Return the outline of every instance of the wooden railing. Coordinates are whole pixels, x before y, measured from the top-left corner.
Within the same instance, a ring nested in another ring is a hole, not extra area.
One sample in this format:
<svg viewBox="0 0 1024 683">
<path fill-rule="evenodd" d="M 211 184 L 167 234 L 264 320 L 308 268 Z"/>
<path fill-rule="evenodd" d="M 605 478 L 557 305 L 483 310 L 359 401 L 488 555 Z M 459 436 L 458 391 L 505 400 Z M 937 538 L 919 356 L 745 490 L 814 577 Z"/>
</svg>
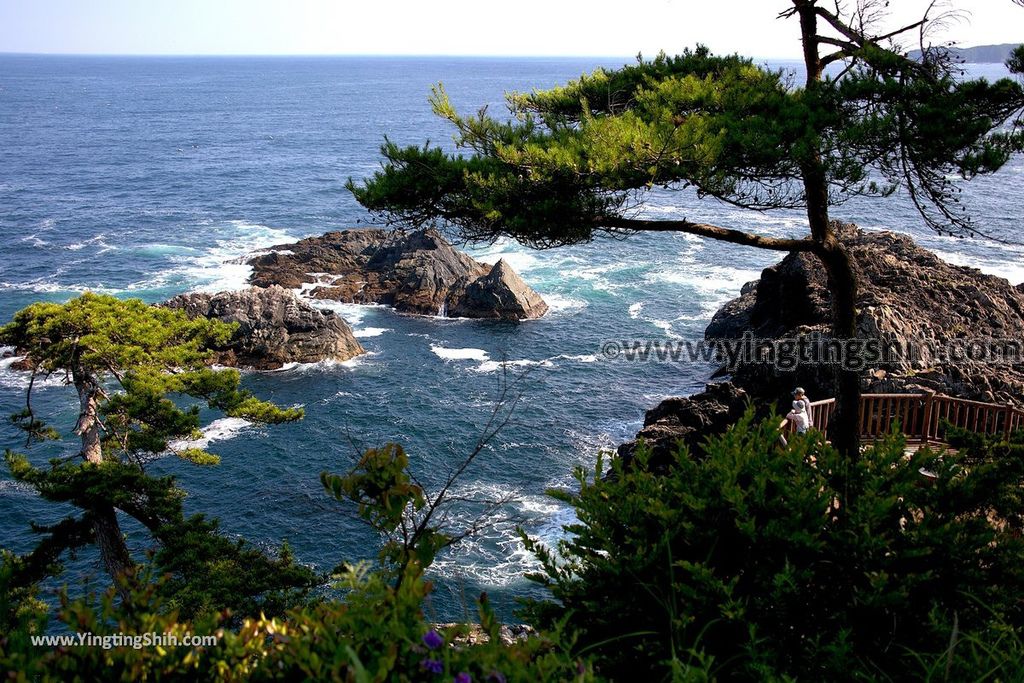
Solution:
<svg viewBox="0 0 1024 683">
<path fill-rule="evenodd" d="M 862 440 L 874 440 L 889 432 L 897 421 L 909 442 L 922 444 L 942 442 L 945 436 L 943 426 L 947 422 L 957 427 L 987 434 L 1006 434 L 1024 427 L 1024 410 L 1008 406 L 981 402 L 928 393 L 916 394 L 865 394 L 861 396 L 859 415 L 859 433 Z M 810 424 L 819 431 L 826 432 L 835 410 L 835 398 L 810 403 Z M 783 429 L 791 431 L 796 427 L 783 420 Z"/>
</svg>

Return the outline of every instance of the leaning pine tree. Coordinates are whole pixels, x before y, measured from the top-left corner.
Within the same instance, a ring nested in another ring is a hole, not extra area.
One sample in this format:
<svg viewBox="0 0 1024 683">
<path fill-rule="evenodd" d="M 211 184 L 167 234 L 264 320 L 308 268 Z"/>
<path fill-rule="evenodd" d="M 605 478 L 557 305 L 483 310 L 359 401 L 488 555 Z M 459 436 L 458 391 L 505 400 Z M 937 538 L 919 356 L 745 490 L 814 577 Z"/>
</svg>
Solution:
<svg viewBox="0 0 1024 683">
<path fill-rule="evenodd" d="M 311 584 L 312 574 L 283 557 L 279 562 L 216 534 L 216 523 L 182 515 L 182 492 L 169 477 L 153 478 L 144 472 L 145 457 L 166 451 L 203 466 L 217 463 L 217 457 L 199 448 L 174 446 L 197 435 L 200 424 L 199 407 L 191 398 L 228 415 L 263 423 L 277 423 L 302 419 L 302 408 L 279 408 L 239 388 L 240 375 L 236 370 L 210 369 L 208 348 L 228 341 L 234 329 L 229 324 L 202 319 L 189 320 L 182 312 L 151 306 L 142 302 L 86 293 L 63 304 L 35 303 L 17 313 L 12 322 L 0 328 L 0 344 L 12 346 L 24 355 L 31 374 L 24 410 L 12 418 L 27 433 L 27 443 L 60 438 L 60 432 L 44 423 L 33 408 L 33 387 L 38 377 L 59 377 L 77 393 L 78 416 L 73 430 L 80 443 L 77 455 L 52 460 L 49 467 L 34 467 L 25 456 L 8 451 L 5 458 L 14 477 L 33 486 L 46 499 L 73 505 L 82 512 L 49 527 L 36 528 L 45 535 L 35 551 L 23 557 L 5 557 L 16 569 L 14 583 L 28 586 L 57 569 L 63 552 L 88 544 L 97 544 L 105 569 L 126 598 L 136 569 L 118 519 L 118 511 L 139 521 L 167 552 L 157 554 L 158 563 L 171 570 L 186 611 L 225 606 L 273 590 Z M 242 595 L 217 594 L 224 585 Z"/>
<path fill-rule="evenodd" d="M 886 4 L 875 0 L 842 3 L 820 0 L 795 0 L 779 17 L 798 19 L 807 81 L 793 88 L 781 71 L 771 71 L 739 56 L 716 57 L 702 47 L 675 57 L 662 56 L 614 71 L 599 70 L 553 90 L 508 95 L 511 120 L 494 119 L 484 110 L 469 118 L 458 114 L 439 85 L 431 98 L 435 113 L 455 124 L 457 146 L 468 153 L 451 155 L 431 145 L 404 147 L 385 141 L 383 168 L 362 183 L 347 184 L 361 205 L 395 223 L 446 223 L 467 239 L 488 241 L 504 236 L 541 248 L 589 241 L 599 234 L 675 231 L 762 249 L 809 252 L 817 256 L 827 273 L 833 308 L 833 335 L 838 339 L 855 337 L 857 283 L 848 250 L 830 223 L 829 208 L 857 195 L 886 196 L 902 187 L 931 228 L 957 235 L 981 235 L 961 206 L 952 176 L 967 178 L 996 171 L 1023 145 L 1020 124 L 1024 90 L 1016 81 L 959 80 L 947 52 L 924 45 L 931 17 L 891 31 L 878 28 Z M 640 213 L 647 193 L 657 188 L 694 188 L 698 194 L 751 210 L 805 209 L 809 233 L 799 238 L 778 238 L 696 220 L 649 220 Z M 859 379 L 854 370 L 838 370 L 832 441 L 846 456 L 856 456 Z M 919 34 L 923 60 L 909 59 L 897 39 Z M 1024 51 L 1019 48 L 1007 66 L 1021 74 Z"/>
</svg>

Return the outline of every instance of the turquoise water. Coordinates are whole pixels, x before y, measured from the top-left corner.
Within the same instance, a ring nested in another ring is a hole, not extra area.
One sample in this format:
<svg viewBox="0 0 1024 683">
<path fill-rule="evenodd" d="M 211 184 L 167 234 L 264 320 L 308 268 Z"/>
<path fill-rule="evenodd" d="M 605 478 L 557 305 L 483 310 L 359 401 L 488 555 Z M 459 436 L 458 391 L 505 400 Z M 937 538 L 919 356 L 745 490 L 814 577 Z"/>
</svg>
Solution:
<svg viewBox="0 0 1024 683">
<path fill-rule="evenodd" d="M 506 369 L 523 392 L 514 417 L 459 485 L 459 496 L 484 499 L 514 495 L 484 532 L 441 557 L 432 572 L 439 588 L 433 607 L 441 618 L 458 615 L 474 593 L 486 589 L 503 613 L 530 588 L 521 575 L 533 565 L 514 534 L 515 525 L 553 541 L 570 514 L 544 496 L 545 488 L 570 485 L 574 465 L 593 465 L 598 451 L 633 436 L 646 410 L 662 398 L 700 389 L 712 369 L 704 364 L 633 363 L 601 357 L 605 340 L 698 338 L 713 312 L 778 256 L 678 235 L 653 235 L 540 252 L 509 243 L 467 247 L 481 261 L 506 258 L 552 307 L 548 317 L 519 324 L 406 316 L 384 307 L 337 305 L 370 353 L 348 363 L 306 365 L 244 379 L 259 395 L 308 410 L 303 423 L 266 429 L 214 415 L 205 435 L 223 462 L 206 470 L 163 457 L 150 464 L 152 473 L 174 473 L 188 492 L 187 509 L 221 518 L 224 529 L 273 550 L 286 538 L 300 560 L 321 569 L 374 555 L 379 541 L 324 494 L 317 479 L 321 470 L 346 471 L 359 449 L 395 440 L 405 445 L 419 477 L 434 485 L 471 449 L 492 410 Z M 248 273 L 239 258 L 259 248 L 366 222 L 368 218 L 342 187 L 346 177 L 362 177 L 376 168 L 383 134 L 400 143 L 448 143 L 451 134 L 431 114 L 425 99 L 432 84 L 443 80 L 457 107 L 502 106 L 503 90 L 550 87 L 595 66 L 593 59 L 223 58 L 75 58 L 0 56 L 0 320 L 35 299 L 63 300 L 87 289 L 158 301 L 183 291 L 241 288 Z M 1021 250 L 979 240 L 961 241 L 928 235 L 903 197 L 849 203 L 834 215 L 873 228 L 890 227 L 909 232 L 948 258 L 1021 282 Z M 800 235 L 800 214 L 750 214 L 676 192 L 654 196 L 649 214 L 682 216 L 780 235 Z M 1012 236 L 1018 229 L 1022 164 L 1016 161 L 999 176 L 974 182 L 965 191 L 981 224 L 996 235 Z M 0 542 L 20 552 L 33 546 L 28 523 L 54 521 L 67 512 L 43 503 L 4 474 L 0 476 Z M 36 404 L 64 428 L 74 423 L 74 398 L 56 381 L 38 388 Z M 19 410 L 26 379 L 0 363 L 0 414 Z M 102 574 L 96 556 L 87 552 L 69 565 L 66 582 Z M 0 448 L 20 446 L 18 434 L 6 422 L 0 425 Z M 72 443 L 32 453 L 40 463 L 55 452 L 74 452 Z M 478 506 L 464 504 L 460 519 L 471 520 Z M 132 533 L 133 547 L 145 547 L 145 535 Z"/>
</svg>

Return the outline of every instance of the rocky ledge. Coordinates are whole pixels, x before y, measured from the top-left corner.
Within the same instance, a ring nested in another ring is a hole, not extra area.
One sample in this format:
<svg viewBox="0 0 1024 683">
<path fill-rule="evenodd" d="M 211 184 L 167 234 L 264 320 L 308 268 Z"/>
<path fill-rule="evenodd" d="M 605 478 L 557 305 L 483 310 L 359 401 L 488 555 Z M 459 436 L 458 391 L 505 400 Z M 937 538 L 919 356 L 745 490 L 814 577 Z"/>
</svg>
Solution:
<svg viewBox="0 0 1024 683">
<path fill-rule="evenodd" d="M 878 349 L 908 349 L 912 352 L 880 359 L 860 369 L 862 391 L 873 393 L 903 393 L 931 391 L 968 399 L 1024 406 L 1024 363 L 998 362 L 964 353 L 952 358 L 941 349 L 968 349 L 973 342 L 1017 342 L 1024 345 L 1024 287 L 975 269 L 951 264 L 915 244 L 909 237 L 889 232 L 864 231 L 851 224 L 834 225 L 849 246 L 859 281 L 857 333 L 859 342 L 874 341 Z M 830 299 L 824 271 L 814 256 L 792 252 L 776 265 L 763 270 L 760 280 L 746 284 L 738 297 L 718 310 L 705 332 L 706 339 L 740 340 L 746 332 L 758 341 L 817 336 L 827 340 L 829 335 Z M 701 436 L 721 430 L 743 411 L 751 398 L 766 411 L 773 406 L 783 413 L 791 388 L 804 385 L 813 401 L 832 395 L 832 371 L 828 365 L 802 364 L 787 372 L 766 363 L 753 363 L 737 367 L 726 384 L 709 385 L 706 392 L 686 398 L 671 398 L 648 412 L 640 436 L 660 450 L 680 439 L 694 446 Z M 620 446 L 619 453 L 628 457 L 635 447 L 632 442 Z"/>
<path fill-rule="evenodd" d="M 330 299 L 350 303 L 377 303 L 389 305 L 402 312 L 428 315 L 515 320 L 540 317 L 548 310 L 545 302 L 502 259 L 492 266 L 478 262 L 454 248 L 434 229 L 406 232 L 368 228 L 337 231 L 270 248 L 269 252 L 247 261 L 253 268 L 251 283 L 258 286 L 280 285 L 291 289 L 304 288 L 313 298 Z"/>
<path fill-rule="evenodd" d="M 699 448 L 706 435 L 724 432 L 726 428 L 741 418 L 750 402 L 748 393 L 729 382 L 708 384 L 705 391 L 689 397 L 675 397 L 664 400 L 658 406 L 646 412 L 643 427 L 634 440 L 618 446 L 617 454 L 628 465 L 634 456 L 638 441 L 642 440 L 650 450 L 649 466 L 656 470 L 666 467 L 675 449 L 680 442 L 692 449 Z"/>
<path fill-rule="evenodd" d="M 333 312 L 319 310 L 302 301 L 291 291 L 275 285 L 266 288 L 255 287 L 240 291 L 216 293 L 192 293 L 176 296 L 163 305 L 181 310 L 191 317 L 206 317 L 240 325 L 227 346 L 218 350 L 217 362 L 224 365 L 255 368 L 261 370 L 275 369 L 292 362 L 306 363 L 327 360 L 344 361 L 364 353 L 348 324 Z"/>
</svg>

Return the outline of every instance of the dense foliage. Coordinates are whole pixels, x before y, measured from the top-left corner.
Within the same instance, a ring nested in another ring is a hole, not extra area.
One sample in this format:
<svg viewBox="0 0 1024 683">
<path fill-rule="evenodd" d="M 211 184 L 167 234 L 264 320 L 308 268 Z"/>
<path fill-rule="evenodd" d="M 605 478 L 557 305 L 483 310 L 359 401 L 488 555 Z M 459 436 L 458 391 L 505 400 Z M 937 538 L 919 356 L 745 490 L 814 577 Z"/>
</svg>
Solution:
<svg viewBox="0 0 1024 683">
<path fill-rule="evenodd" d="M 553 493 L 574 506 L 578 520 L 556 552 L 529 541 L 543 564 L 534 578 L 549 588 L 553 600 L 527 603 L 524 614 L 541 631 L 509 644 L 498 639 L 499 625 L 484 596 L 478 602 L 480 630 L 490 638 L 467 640 L 468 626 L 440 627 L 424 619 L 424 604 L 432 588 L 422 575 L 434 556 L 434 538 L 428 534 L 421 548 L 393 540 L 382 554 L 380 568 L 342 563 L 334 578 L 344 597 L 290 610 L 280 619 L 252 618 L 232 624 L 229 614 L 205 610 L 189 621 L 162 599 L 164 579 L 145 578 L 120 605 L 109 592 L 98 606 L 93 600 L 64 601 L 59 615 L 68 630 L 97 634 L 131 633 L 216 634 L 218 644 L 199 647 L 34 647 L 29 635 L 43 631 L 43 618 L 23 610 L 0 643 L 0 666 L 22 680 L 134 680 L 145 677 L 172 680 L 268 680 L 320 679 L 382 681 L 791 680 L 1014 680 L 1024 666 L 1024 505 L 1024 432 L 1003 440 L 949 432 L 960 452 L 905 454 L 902 438 L 895 432 L 851 464 L 813 434 L 780 448 L 775 419 L 755 425 L 749 415 L 724 435 L 710 438 L 700 456 L 680 448 L 670 471 L 649 472 L 642 450 L 627 470 L 616 460 L 610 473 L 577 471 L 580 491 Z M 399 447 L 372 449 L 347 476 L 323 476 L 328 494 L 358 506 L 362 517 L 385 535 L 400 527 L 400 516 L 426 509 L 434 499 L 408 478 L 407 461 Z M 15 594 L 6 561 L 0 575 L 0 601 Z"/>
<path fill-rule="evenodd" d="M 116 605 L 112 593 L 105 596 L 98 607 L 90 601 L 65 601 L 60 613 L 68 631 L 93 634 L 98 637 L 127 634 L 217 635 L 218 644 L 200 647 L 135 647 L 128 645 L 108 647 L 41 647 L 32 644 L 26 623 L 0 637 L 0 669 L 13 681 L 134 681 L 143 680 L 218 681 L 271 680 L 428 681 L 492 682 L 587 681 L 595 679 L 592 669 L 569 654 L 556 638 L 536 635 L 509 646 L 497 638 L 499 625 L 484 600 L 479 606 L 481 625 L 490 638 L 472 646 L 451 646 L 469 633 L 466 627 L 456 626 L 438 630 L 424 619 L 421 605 L 431 586 L 420 577 L 411 576 L 398 589 L 378 575 L 356 566 L 339 582 L 348 594 L 344 602 L 329 602 L 292 611 L 277 619 L 261 617 L 246 620 L 237 628 L 227 628 L 220 613 L 207 614 L 189 623 L 158 601 L 159 583 L 132 593 L 132 610 Z"/>
<path fill-rule="evenodd" d="M 614 71 L 600 69 L 554 90 L 508 96 L 513 118 L 508 122 L 485 115 L 460 117 L 440 87 L 431 99 L 435 112 L 456 125 L 458 146 L 470 150 L 470 155 L 450 154 L 436 147 L 384 144 L 385 167 L 362 185 L 349 184 L 361 204 L 400 222 L 448 221 L 470 237 L 488 239 L 503 233 L 540 247 L 589 240 L 596 229 L 617 227 L 643 229 L 643 224 L 623 220 L 641 200 L 638 193 L 656 186 L 693 186 L 698 193 L 757 209 L 803 207 L 806 200 L 800 179 L 809 157 L 820 154 L 835 203 L 855 194 L 889 194 L 897 185 L 908 185 L 922 206 L 935 199 L 943 212 L 956 209 L 946 175 L 970 176 L 999 169 L 1021 139 L 997 129 L 1024 105 L 1021 85 L 1013 80 L 958 82 L 951 73 L 918 65 L 911 70 L 906 60 L 881 51 L 862 51 L 863 65 L 837 81 L 826 80 L 810 89 L 792 89 L 782 71 L 770 71 L 741 56 L 718 57 L 703 48 L 674 57 L 662 56 Z M 949 213 L 934 220 L 960 221 L 960 215 Z"/>
<path fill-rule="evenodd" d="M 631 671 L 647 670 L 654 679 L 685 671 L 731 680 L 862 680 L 918 678 L 965 632 L 977 646 L 980 632 L 1004 633 L 993 649 L 1013 648 L 1020 664 L 1020 629 L 1024 624 L 1024 518 L 1024 437 L 1019 434 L 1010 442 L 979 441 L 961 454 L 921 450 L 908 457 L 900 434 L 890 435 L 852 464 L 815 436 L 793 440 L 788 448 L 780 448 L 773 422 L 752 425 L 750 415 L 726 434 L 709 440 L 702 456 L 681 448 L 668 475 L 646 471 L 643 452 L 628 472 L 616 461 L 609 478 L 577 472 L 580 492 L 555 494 L 575 507 L 579 519 L 555 555 L 533 543 L 545 566 L 534 578 L 549 588 L 555 601 L 531 603 L 526 614 L 540 626 L 563 622 L 582 648 L 596 657 L 598 670 L 616 680 L 630 680 Z M 932 482 L 922 470 L 936 474 Z"/>
<path fill-rule="evenodd" d="M 234 624 L 229 611 L 191 610 L 198 616 L 187 620 L 180 611 L 182 590 L 168 590 L 166 583 L 180 580 L 174 576 L 153 580 L 147 575 L 118 605 L 111 590 L 97 605 L 95 599 L 63 600 L 60 618 L 68 631 L 101 637 L 125 634 L 217 635 L 218 643 L 195 647 L 136 647 L 112 642 L 108 649 L 84 646 L 42 647 L 32 644 L 32 635 L 44 632 L 46 615 L 24 610 L 12 614 L 12 626 L 0 640 L 0 671 L 7 671 L 11 680 L 224 680 L 446 681 L 503 683 L 514 681 L 594 681 L 593 666 L 571 653 L 571 643 L 556 634 L 533 634 L 510 643 L 502 640 L 500 625 L 484 594 L 477 603 L 479 626 L 437 626 L 424 619 L 424 605 L 432 587 L 422 574 L 434 559 L 443 522 L 421 517 L 423 532 L 384 544 L 379 567 L 371 571 L 368 565 L 344 563 L 337 568 L 335 588 L 344 594 L 343 600 L 326 600 L 287 611 L 279 620 L 261 615 Z M 338 500 L 357 503 L 360 516 L 383 534 L 394 533 L 406 515 L 443 508 L 444 496 L 429 495 L 410 480 L 407 457 L 399 446 L 370 449 L 347 476 L 323 474 L 325 489 Z M 12 599 L 25 601 L 23 591 L 10 580 L 13 563 L 5 563 L 0 575 L 0 609 Z M 238 590 L 224 584 L 231 574 L 209 572 L 185 583 L 192 592 L 213 578 L 215 586 Z M 177 557 L 186 567 L 208 564 Z M 205 534 L 187 550 L 208 542 Z M 169 546 L 161 551 L 176 555 L 176 548 Z M 175 596 L 176 602 L 162 600 L 167 593 Z"/>
</svg>

